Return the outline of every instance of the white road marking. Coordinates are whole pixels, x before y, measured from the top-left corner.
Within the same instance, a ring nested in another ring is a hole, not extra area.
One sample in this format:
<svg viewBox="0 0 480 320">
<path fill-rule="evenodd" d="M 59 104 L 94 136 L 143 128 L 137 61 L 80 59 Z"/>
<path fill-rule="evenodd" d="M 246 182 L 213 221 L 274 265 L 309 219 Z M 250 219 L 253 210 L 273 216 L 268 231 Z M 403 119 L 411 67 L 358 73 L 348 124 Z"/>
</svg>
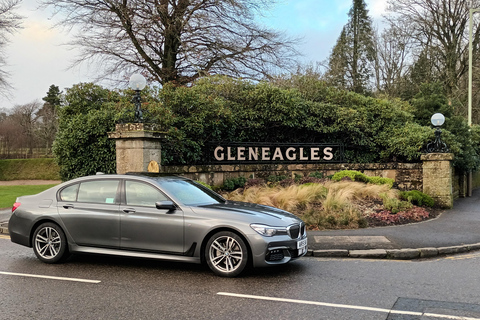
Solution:
<svg viewBox="0 0 480 320">
<path fill-rule="evenodd" d="M 337 308 L 349 309 L 353 309 L 357 310 L 379 312 L 391 314 L 411 315 L 418 316 L 424 316 L 428 317 L 448 319 L 457 320 L 480 320 L 480 318 L 475 318 L 449 315 L 429 313 L 417 312 L 409 311 L 395 310 L 380 308 L 369 307 L 350 305 L 321 302 L 312 301 L 281 298 L 272 297 L 241 294 L 222 292 L 217 292 L 218 295 L 235 297 L 242 298 L 261 300 L 302 304 L 322 306 Z"/>
<path fill-rule="evenodd" d="M 92 280 L 75 278 L 59 277 L 41 275 L 29 274 L 16 273 L 6 272 L 1 272 L 0 270 L 0 274 L 7 275 L 17 276 L 26 277 L 39 278 L 55 280 L 68 281 L 78 282 L 89 283 L 94 283 L 96 284 L 102 282 L 99 280 Z"/>
<path fill-rule="evenodd" d="M 0 235 L 0 239 L 10 239 L 10 236 L 6 235 Z"/>
</svg>

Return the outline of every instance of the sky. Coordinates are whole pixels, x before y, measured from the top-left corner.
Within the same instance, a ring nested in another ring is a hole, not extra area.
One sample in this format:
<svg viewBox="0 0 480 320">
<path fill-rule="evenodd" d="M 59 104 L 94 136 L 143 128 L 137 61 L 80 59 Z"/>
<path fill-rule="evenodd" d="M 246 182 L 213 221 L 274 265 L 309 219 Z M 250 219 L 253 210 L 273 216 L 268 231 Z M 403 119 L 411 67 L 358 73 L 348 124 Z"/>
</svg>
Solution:
<svg viewBox="0 0 480 320">
<path fill-rule="evenodd" d="M 15 88 L 10 93 L 10 98 L 0 97 L 0 108 L 10 109 L 16 105 L 21 105 L 42 100 L 49 88 L 53 84 L 64 90 L 82 82 L 92 82 L 95 78 L 95 69 L 85 64 L 70 70 L 69 66 L 76 55 L 76 50 L 65 45 L 72 35 L 61 29 L 52 27 L 57 19 L 46 10 L 38 9 L 38 4 L 36 0 L 23 0 L 17 12 L 25 18 L 22 24 L 23 28 L 11 37 L 11 41 L 6 48 L 6 59 L 8 64 L 5 70 L 10 73 L 9 83 Z M 323 61 L 328 57 L 343 27 L 348 22 L 348 12 L 352 4 L 353 0 L 278 0 L 277 4 L 266 12 L 260 21 L 268 27 L 285 32 L 288 36 L 301 38 L 302 42 L 298 49 L 304 55 L 299 59 L 306 64 L 314 64 Z M 385 12 L 386 0 L 366 0 L 367 8 L 375 26 L 381 24 L 381 15 Z"/>
</svg>

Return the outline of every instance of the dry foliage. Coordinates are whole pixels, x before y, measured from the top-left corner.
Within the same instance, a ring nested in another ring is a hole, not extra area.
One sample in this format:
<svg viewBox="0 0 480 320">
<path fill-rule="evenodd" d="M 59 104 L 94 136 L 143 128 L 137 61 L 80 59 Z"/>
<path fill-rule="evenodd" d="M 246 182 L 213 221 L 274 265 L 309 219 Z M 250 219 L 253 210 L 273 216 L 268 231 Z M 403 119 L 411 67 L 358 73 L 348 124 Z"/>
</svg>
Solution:
<svg viewBox="0 0 480 320">
<path fill-rule="evenodd" d="M 343 229 L 360 228 L 369 226 L 386 225 L 385 221 L 389 220 L 388 224 L 405 223 L 427 219 L 430 215 L 422 208 L 414 207 L 410 210 L 401 211 L 395 214 L 385 209 L 384 204 L 386 200 L 396 200 L 392 202 L 400 203 L 398 190 L 392 189 L 387 185 L 366 184 L 361 182 L 345 181 L 336 182 L 328 181 L 322 183 L 312 183 L 301 185 L 293 185 L 286 187 L 277 186 L 273 187 L 265 186 L 255 186 L 243 189 L 238 189 L 225 195 L 228 200 L 251 202 L 276 207 L 294 213 L 305 221 L 310 229 Z M 422 213 L 412 215 L 411 210 Z M 392 216 L 385 218 L 386 213 Z"/>
</svg>

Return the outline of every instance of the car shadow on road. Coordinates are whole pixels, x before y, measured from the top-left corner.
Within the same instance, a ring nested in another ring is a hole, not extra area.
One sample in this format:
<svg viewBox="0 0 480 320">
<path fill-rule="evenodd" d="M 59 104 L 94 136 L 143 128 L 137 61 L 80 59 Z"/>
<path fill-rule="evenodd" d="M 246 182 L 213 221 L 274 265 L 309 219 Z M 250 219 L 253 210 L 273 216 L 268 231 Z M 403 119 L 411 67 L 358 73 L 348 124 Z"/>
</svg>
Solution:
<svg viewBox="0 0 480 320">
<path fill-rule="evenodd" d="M 85 254 L 74 254 L 64 263 L 70 267 L 74 265 L 81 269 L 89 268 L 96 272 L 122 273 L 126 272 L 139 273 L 161 272 L 168 273 L 172 276 L 176 275 L 185 277 L 186 274 L 196 276 L 205 276 L 217 278 L 205 264 L 198 264 L 175 262 L 151 259 L 109 256 L 105 256 Z M 260 278 L 283 277 L 292 274 L 301 273 L 306 266 L 296 262 L 292 262 L 287 264 L 262 268 L 249 268 L 237 278 Z"/>
</svg>

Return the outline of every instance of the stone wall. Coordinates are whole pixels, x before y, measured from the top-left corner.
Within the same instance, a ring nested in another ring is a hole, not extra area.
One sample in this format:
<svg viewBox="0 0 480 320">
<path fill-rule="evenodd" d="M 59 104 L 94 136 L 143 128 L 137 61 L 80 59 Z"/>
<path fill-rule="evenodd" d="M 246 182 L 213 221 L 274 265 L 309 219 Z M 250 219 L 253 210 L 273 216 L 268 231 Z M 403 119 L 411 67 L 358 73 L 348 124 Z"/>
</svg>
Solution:
<svg viewBox="0 0 480 320">
<path fill-rule="evenodd" d="M 324 176 L 328 176 L 343 170 L 353 170 L 360 171 L 369 176 L 378 176 L 391 178 L 395 180 L 400 190 L 417 190 L 422 191 L 423 186 L 422 181 L 422 163 L 396 163 L 374 164 L 359 164 L 339 163 L 337 164 L 284 164 L 276 165 L 272 164 L 260 165 L 209 165 L 187 166 L 162 166 L 160 170 L 161 174 L 177 174 L 213 185 L 222 185 L 225 180 L 242 176 L 248 178 L 266 178 L 271 175 L 285 175 L 293 177 L 296 173 L 307 177 L 310 173 L 317 172 L 321 172 Z"/>
</svg>

